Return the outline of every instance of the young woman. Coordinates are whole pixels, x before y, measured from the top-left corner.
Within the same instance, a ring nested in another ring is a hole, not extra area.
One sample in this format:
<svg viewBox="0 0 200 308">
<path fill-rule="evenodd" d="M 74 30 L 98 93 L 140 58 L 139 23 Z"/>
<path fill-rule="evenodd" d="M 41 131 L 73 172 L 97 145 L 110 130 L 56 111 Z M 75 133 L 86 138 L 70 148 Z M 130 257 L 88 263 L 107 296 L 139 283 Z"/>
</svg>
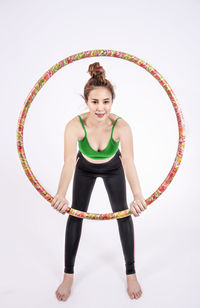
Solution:
<svg viewBox="0 0 200 308">
<path fill-rule="evenodd" d="M 92 191 L 97 177 L 102 177 L 107 191 L 113 212 L 121 211 L 127 208 L 125 173 L 132 191 L 134 199 L 130 204 L 130 209 L 132 214 L 137 217 L 141 212 L 147 208 L 141 189 L 136 169 L 134 163 L 132 132 L 130 126 L 123 118 L 111 113 L 111 109 L 115 95 L 112 84 L 105 77 L 105 71 L 98 61 L 89 66 L 88 72 L 91 76 L 84 89 L 84 99 L 90 111 L 74 117 L 65 127 L 64 142 L 64 164 L 57 192 L 51 204 L 57 210 L 63 214 L 69 204 L 65 197 L 74 169 L 75 169 L 73 184 L 72 208 L 87 212 Z M 66 301 L 70 294 L 74 275 L 74 265 L 81 234 L 83 219 L 69 215 L 66 226 L 65 243 L 65 260 L 64 277 L 62 282 L 56 291 L 56 296 L 59 301 Z M 137 299 L 142 295 L 142 291 L 136 277 L 134 249 L 134 231 L 132 217 L 128 216 L 123 218 L 117 219 L 118 226 L 125 262 L 127 282 L 127 292 L 131 299 Z M 77 155 L 77 143 L 78 142 L 79 150 Z M 121 143 L 121 153 L 118 148 Z"/>
</svg>

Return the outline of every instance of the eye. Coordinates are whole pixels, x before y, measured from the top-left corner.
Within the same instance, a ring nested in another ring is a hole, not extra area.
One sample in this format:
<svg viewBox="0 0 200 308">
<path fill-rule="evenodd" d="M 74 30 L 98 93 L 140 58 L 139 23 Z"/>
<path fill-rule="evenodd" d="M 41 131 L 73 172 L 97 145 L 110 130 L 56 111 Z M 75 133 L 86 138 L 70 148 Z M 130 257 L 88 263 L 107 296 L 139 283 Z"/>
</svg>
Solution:
<svg viewBox="0 0 200 308">
<path fill-rule="evenodd" d="M 96 101 L 91 101 L 95 104 L 98 102 Z M 106 104 L 110 102 L 108 101 L 103 102 L 106 103 Z"/>
</svg>

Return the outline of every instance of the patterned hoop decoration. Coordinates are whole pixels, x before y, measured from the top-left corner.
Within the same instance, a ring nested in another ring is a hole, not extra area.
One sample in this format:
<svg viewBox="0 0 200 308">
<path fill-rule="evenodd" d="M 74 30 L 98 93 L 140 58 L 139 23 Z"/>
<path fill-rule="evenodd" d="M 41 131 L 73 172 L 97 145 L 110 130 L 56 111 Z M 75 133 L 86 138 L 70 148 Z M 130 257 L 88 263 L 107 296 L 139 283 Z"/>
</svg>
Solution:
<svg viewBox="0 0 200 308">
<path fill-rule="evenodd" d="M 103 56 L 115 57 L 120 59 L 127 60 L 138 65 L 147 71 L 155 78 L 156 78 L 161 85 L 165 90 L 171 101 L 175 111 L 177 119 L 179 131 L 179 138 L 178 147 L 175 159 L 170 171 L 165 179 L 155 192 L 145 200 L 146 204 L 149 205 L 159 197 L 166 189 L 173 179 L 178 169 L 181 162 L 185 145 L 185 127 L 184 120 L 181 109 L 173 91 L 167 82 L 157 70 L 144 61 L 136 57 L 126 53 L 113 50 L 89 50 L 72 55 L 57 63 L 48 70 L 36 83 L 26 99 L 18 120 L 17 131 L 17 147 L 20 160 L 23 168 L 28 178 L 35 188 L 45 199 L 51 203 L 54 197 L 53 197 L 43 188 L 34 175 L 30 167 L 26 158 L 23 143 L 23 132 L 25 120 L 30 106 L 36 95 L 48 80 L 61 68 L 75 61 L 80 60 L 85 58 Z M 66 213 L 81 218 L 100 220 L 115 219 L 122 218 L 131 215 L 130 209 L 125 210 L 113 213 L 103 214 L 99 214 L 84 212 L 68 207 L 67 206 Z"/>
</svg>

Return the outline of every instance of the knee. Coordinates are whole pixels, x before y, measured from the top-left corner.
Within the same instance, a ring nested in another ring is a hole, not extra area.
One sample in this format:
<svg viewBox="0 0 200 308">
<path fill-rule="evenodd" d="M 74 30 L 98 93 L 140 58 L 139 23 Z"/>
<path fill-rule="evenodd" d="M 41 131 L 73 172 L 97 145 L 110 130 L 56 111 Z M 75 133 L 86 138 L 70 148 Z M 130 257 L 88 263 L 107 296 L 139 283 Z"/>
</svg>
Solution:
<svg viewBox="0 0 200 308">
<path fill-rule="evenodd" d="M 117 221 L 118 223 L 128 221 L 128 223 L 131 219 L 131 216 L 130 215 L 122 218 L 118 218 Z"/>
<path fill-rule="evenodd" d="M 83 219 L 84 218 L 80 218 L 72 215 L 69 215 L 68 220 L 73 222 L 82 223 Z"/>
</svg>

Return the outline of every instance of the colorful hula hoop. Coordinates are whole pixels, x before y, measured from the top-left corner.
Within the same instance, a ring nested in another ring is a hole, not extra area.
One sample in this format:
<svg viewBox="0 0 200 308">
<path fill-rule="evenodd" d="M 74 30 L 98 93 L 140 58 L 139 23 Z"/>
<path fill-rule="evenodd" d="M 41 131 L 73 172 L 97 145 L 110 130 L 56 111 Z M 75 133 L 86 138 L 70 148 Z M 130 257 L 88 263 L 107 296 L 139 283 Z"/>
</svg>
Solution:
<svg viewBox="0 0 200 308">
<path fill-rule="evenodd" d="M 165 90 L 171 101 L 175 111 L 177 119 L 179 132 L 179 139 L 177 153 L 170 171 L 165 179 L 155 192 L 145 200 L 146 204 L 149 205 L 159 197 L 166 189 L 173 179 L 178 169 L 181 162 L 185 145 L 185 125 L 181 109 L 173 91 L 161 74 L 149 64 L 138 58 L 127 53 L 113 50 L 90 50 L 75 54 L 64 59 L 52 66 L 36 83 L 26 99 L 18 120 L 17 131 L 17 147 L 20 160 L 23 168 L 28 178 L 35 188 L 45 199 L 51 203 L 54 197 L 53 197 L 43 188 L 34 175 L 30 167 L 26 158 L 23 143 L 23 132 L 25 120 L 30 106 L 36 95 L 48 80 L 59 70 L 63 67 L 75 61 L 80 60 L 85 58 L 102 56 L 115 57 L 120 59 L 127 60 L 140 66 L 150 73 L 161 85 Z M 115 219 L 131 215 L 130 209 L 125 210 L 113 213 L 103 214 L 99 214 L 84 212 L 68 207 L 65 213 L 81 218 L 100 220 Z"/>
</svg>

